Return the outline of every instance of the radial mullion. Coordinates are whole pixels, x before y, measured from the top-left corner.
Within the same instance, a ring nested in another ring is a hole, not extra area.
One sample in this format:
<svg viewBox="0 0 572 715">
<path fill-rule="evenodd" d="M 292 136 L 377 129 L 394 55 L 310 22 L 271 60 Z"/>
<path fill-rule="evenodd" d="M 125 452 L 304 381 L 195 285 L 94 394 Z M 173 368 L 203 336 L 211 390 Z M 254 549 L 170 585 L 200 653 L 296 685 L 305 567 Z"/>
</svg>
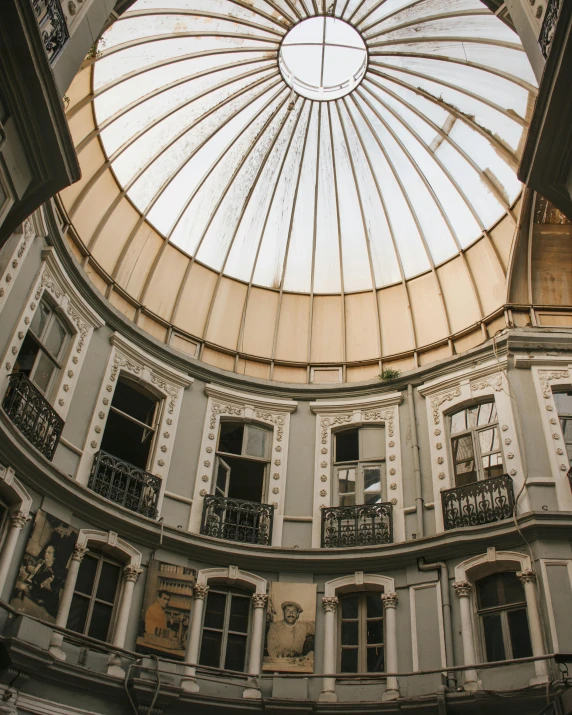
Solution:
<svg viewBox="0 0 572 715">
<path fill-rule="evenodd" d="M 153 9 L 129 11 L 118 18 L 117 22 L 121 22 L 140 17 L 182 16 L 214 19 L 248 27 L 281 37 L 284 33 L 268 27 L 240 17 L 232 15 L 180 8 L 153 8 Z M 251 6 L 250 11 L 267 19 L 280 27 L 283 31 L 288 28 L 287 23 L 283 23 L 269 15 L 263 14 L 255 8 Z M 234 0 L 226 0 L 231 3 Z"/>
<path fill-rule="evenodd" d="M 424 16 L 399 24 L 392 26 L 373 35 L 370 35 L 368 39 L 381 36 L 385 34 L 430 22 L 464 17 L 481 16 L 490 16 L 490 12 L 487 8 L 479 9 L 471 9 L 435 14 L 437 15 Z M 388 17 L 384 17 L 364 27 L 359 28 L 364 34 L 374 27 L 386 21 Z M 363 19 L 359 23 L 360 27 L 364 20 Z"/>
<path fill-rule="evenodd" d="M 316 176 L 314 196 L 313 238 L 312 249 L 312 256 L 310 278 L 310 295 L 309 318 L 307 340 L 308 340 L 307 361 L 309 364 L 311 360 L 311 342 L 313 314 L 314 291 L 315 277 L 315 261 L 317 233 L 318 198 L 319 192 L 320 170 L 321 129 L 322 109 L 322 103 L 319 103 L 318 108 L 317 131 L 316 166 Z"/>
</svg>

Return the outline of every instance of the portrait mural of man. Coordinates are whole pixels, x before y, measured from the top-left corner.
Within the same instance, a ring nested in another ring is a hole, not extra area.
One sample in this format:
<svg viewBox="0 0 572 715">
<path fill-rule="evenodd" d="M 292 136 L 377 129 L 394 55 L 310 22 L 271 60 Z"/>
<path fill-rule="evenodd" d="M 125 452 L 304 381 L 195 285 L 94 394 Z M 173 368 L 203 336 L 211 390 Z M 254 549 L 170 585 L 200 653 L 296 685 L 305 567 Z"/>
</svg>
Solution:
<svg viewBox="0 0 572 715">
<path fill-rule="evenodd" d="M 21 612 L 41 618 L 53 623 L 56 618 L 62 591 L 66 580 L 70 558 L 77 540 L 78 530 L 42 510 L 38 510 L 32 532 L 19 571 L 11 602 L 12 607 Z"/>
<path fill-rule="evenodd" d="M 275 582 L 270 585 L 269 610 L 263 666 L 264 670 L 276 672 L 288 672 L 311 673 L 314 669 L 314 649 L 317 588 L 315 584 L 298 584 Z"/>
<path fill-rule="evenodd" d="M 139 632 L 135 648 L 142 653 L 166 654 L 171 657 L 184 659 L 188 636 L 192 598 L 192 590 L 196 577 L 195 569 L 170 564 L 156 560 L 151 560 L 149 566 Z"/>
</svg>

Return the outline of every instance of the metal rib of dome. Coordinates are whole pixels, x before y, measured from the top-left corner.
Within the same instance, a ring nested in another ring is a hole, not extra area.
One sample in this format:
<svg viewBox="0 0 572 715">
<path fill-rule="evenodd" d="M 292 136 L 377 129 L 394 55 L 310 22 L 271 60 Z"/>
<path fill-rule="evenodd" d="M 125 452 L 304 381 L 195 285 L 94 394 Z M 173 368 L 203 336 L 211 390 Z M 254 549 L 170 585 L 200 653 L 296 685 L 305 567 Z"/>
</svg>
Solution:
<svg viewBox="0 0 572 715">
<path fill-rule="evenodd" d="M 94 102 L 99 135 L 122 191 L 102 220 L 102 225 L 124 195 L 140 210 L 141 219 L 131 232 L 131 241 L 142 221 L 147 220 L 166 238 L 197 261 L 246 283 L 306 293 L 343 293 L 379 288 L 433 270 L 475 241 L 509 209 L 521 189 L 515 173 L 535 79 L 515 35 L 477 0 L 318 0 L 141 0 L 104 34 L 94 72 Z M 300 96 L 281 74 L 280 52 L 290 30 L 317 16 L 323 39 L 300 42 L 297 66 L 303 75 L 340 77 L 350 49 L 335 37 L 342 25 L 356 29 L 367 48 L 367 69 L 350 92 L 338 98 Z"/>
</svg>

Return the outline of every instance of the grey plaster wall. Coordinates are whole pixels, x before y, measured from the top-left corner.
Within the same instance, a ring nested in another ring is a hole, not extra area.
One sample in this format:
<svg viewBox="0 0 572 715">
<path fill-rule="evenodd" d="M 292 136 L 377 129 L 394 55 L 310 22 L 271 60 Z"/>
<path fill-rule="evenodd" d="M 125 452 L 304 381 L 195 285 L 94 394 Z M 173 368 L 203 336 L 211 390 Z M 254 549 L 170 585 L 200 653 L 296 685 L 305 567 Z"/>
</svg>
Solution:
<svg viewBox="0 0 572 715">
<path fill-rule="evenodd" d="M 298 408 L 291 416 L 288 455 L 288 463 L 287 486 L 285 498 L 285 514 L 292 516 L 312 516 L 313 506 L 314 460 L 315 450 L 316 416 L 310 411 L 309 402 L 303 401 L 298 401 Z"/>
</svg>

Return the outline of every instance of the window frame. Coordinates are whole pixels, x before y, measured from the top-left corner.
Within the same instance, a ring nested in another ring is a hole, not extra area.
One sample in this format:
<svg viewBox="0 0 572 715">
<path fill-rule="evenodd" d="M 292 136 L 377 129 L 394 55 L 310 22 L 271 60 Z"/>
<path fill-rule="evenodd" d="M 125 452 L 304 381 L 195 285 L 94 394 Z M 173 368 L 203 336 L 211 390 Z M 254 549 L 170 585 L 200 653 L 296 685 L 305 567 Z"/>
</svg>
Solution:
<svg viewBox="0 0 572 715">
<path fill-rule="evenodd" d="M 384 497 L 384 486 L 387 479 L 387 455 L 369 458 L 361 458 L 362 440 L 362 430 L 378 430 L 383 436 L 383 452 L 386 452 L 385 443 L 386 445 L 385 422 L 377 425 L 364 425 L 338 430 L 333 433 L 333 458 L 332 462 L 333 476 L 333 485 L 332 494 L 334 506 L 340 506 L 339 477 L 339 470 L 356 468 L 355 491 L 355 506 L 365 505 L 364 486 L 364 469 L 371 467 L 380 467 L 380 503 Z M 336 461 L 337 451 L 337 436 L 354 430 L 358 432 L 358 460 Z M 386 501 L 389 498 L 385 494 Z"/>
<path fill-rule="evenodd" d="M 271 460 L 272 443 L 274 437 L 273 430 L 269 425 L 241 420 L 223 418 L 220 420 L 216 437 L 216 443 L 213 478 L 211 488 L 211 494 L 223 497 L 228 499 L 228 494 L 232 470 L 231 466 L 224 459 L 228 457 L 239 459 L 247 462 L 252 461 L 264 464 L 264 472 L 261 497 L 260 503 L 266 503 L 269 497 L 269 479 Z M 241 449 L 241 454 L 230 453 L 219 449 L 222 425 L 229 423 L 240 425 L 244 426 Z M 267 456 L 262 458 L 244 454 L 247 442 L 247 433 L 250 426 L 263 430 L 267 433 Z M 218 472 L 221 462 L 227 470 L 227 475 L 225 489 L 225 494 L 219 494 L 218 487 Z"/>
<path fill-rule="evenodd" d="M 242 589 L 222 584 L 209 584 L 209 590 L 205 602 L 201 618 L 201 636 L 198 651 L 197 663 L 200 667 L 200 661 L 203 642 L 203 635 L 205 630 L 213 632 L 222 632 L 221 649 L 219 659 L 219 668 L 224 670 L 227 653 L 228 637 L 229 633 L 243 636 L 246 635 L 244 667 L 242 672 L 247 672 L 250 647 L 252 620 L 252 594 Z M 207 611 L 208 597 L 212 592 L 223 594 L 226 596 L 223 629 L 218 629 L 204 626 Z M 228 627 L 230 618 L 230 612 L 233 595 L 248 599 L 249 603 L 247 629 L 245 634 L 237 631 L 230 631 Z M 202 666 L 205 667 L 216 667 L 214 666 Z"/>
<path fill-rule="evenodd" d="M 88 635 L 88 633 L 92 618 L 94 605 L 96 601 L 110 606 L 110 603 L 96 597 L 104 561 L 114 566 L 118 566 L 120 570 L 109 625 L 108 631 L 104 640 L 106 642 L 111 641 L 115 628 L 118 609 L 122 599 L 123 593 L 123 581 L 122 574 L 125 564 L 101 552 L 90 549 L 88 553 L 85 554 L 84 559 L 89 557 L 98 559 L 98 563 L 91 595 L 81 592 L 77 590 L 77 582 L 74 586 L 74 590 L 72 596 L 72 604 L 75 595 L 90 599 L 83 631 L 80 635 Z"/>
<path fill-rule="evenodd" d="M 556 389 L 552 391 L 554 401 L 556 409 L 557 416 L 562 434 L 564 453 L 569 462 L 571 469 L 572 467 L 572 438 L 570 441 L 566 441 L 566 433 L 564 420 L 570 421 L 572 425 L 572 411 L 561 413 L 558 409 L 558 402 L 555 395 L 562 394 L 569 395 L 572 402 L 572 388 L 564 386 L 560 389 Z"/>
<path fill-rule="evenodd" d="M 500 614 L 502 639 L 505 655 L 505 659 L 509 660 L 513 658 L 513 648 L 508 621 L 508 611 L 524 610 L 526 615 L 529 639 L 532 644 L 532 642 L 526 597 L 523 590 L 523 599 L 522 601 L 485 608 L 481 608 L 479 604 L 479 595 L 478 586 L 479 582 L 491 576 L 500 576 L 504 573 L 508 573 L 516 575 L 516 571 L 506 570 L 486 574 L 473 581 L 474 591 L 474 611 L 477 622 L 477 628 L 479 648 L 481 655 L 481 661 L 485 663 L 492 663 L 497 662 L 488 658 L 483 616 L 496 614 Z M 532 645 L 530 654 L 532 656 Z"/>
<path fill-rule="evenodd" d="M 502 473 L 505 473 L 506 461 L 503 449 L 503 441 L 501 437 L 497 403 L 494 397 L 477 401 L 472 401 L 461 406 L 457 405 L 445 414 L 445 425 L 448 449 L 448 456 L 451 468 L 452 482 L 456 488 L 492 478 L 485 475 L 482 463 L 483 458 L 497 453 L 497 451 L 482 453 L 480 444 L 479 433 L 496 427 L 499 440 L 499 452 L 502 462 Z M 470 482 L 465 485 L 457 485 L 456 465 L 453 446 L 453 440 L 459 439 L 465 436 L 471 436 L 473 451 L 473 456 L 477 478 L 474 482 Z M 487 404 L 492 404 L 496 412 L 496 421 L 472 428 L 468 428 L 463 431 L 452 433 L 451 424 L 452 416 L 475 407 L 479 407 Z"/>
<path fill-rule="evenodd" d="M 342 650 L 358 650 L 358 673 L 368 673 L 367 666 L 367 655 L 368 645 L 383 648 L 384 670 L 370 672 L 385 672 L 386 662 L 386 616 L 382 596 L 385 590 L 355 590 L 339 594 L 339 605 L 337 609 L 337 642 L 336 671 L 342 678 L 352 673 L 348 671 L 342 671 Z M 358 620 L 358 642 L 357 649 L 354 645 L 343 646 L 342 641 L 342 622 L 352 622 Z M 382 621 L 383 625 L 383 644 L 367 644 L 367 624 L 369 620 Z M 344 619 L 342 615 L 342 600 L 346 597 L 357 596 L 359 597 L 358 608 L 358 619 Z M 367 596 L 373 593 L 378 595 L 382 608 L 382 617 L 367 619 Z"/>
</svg>

